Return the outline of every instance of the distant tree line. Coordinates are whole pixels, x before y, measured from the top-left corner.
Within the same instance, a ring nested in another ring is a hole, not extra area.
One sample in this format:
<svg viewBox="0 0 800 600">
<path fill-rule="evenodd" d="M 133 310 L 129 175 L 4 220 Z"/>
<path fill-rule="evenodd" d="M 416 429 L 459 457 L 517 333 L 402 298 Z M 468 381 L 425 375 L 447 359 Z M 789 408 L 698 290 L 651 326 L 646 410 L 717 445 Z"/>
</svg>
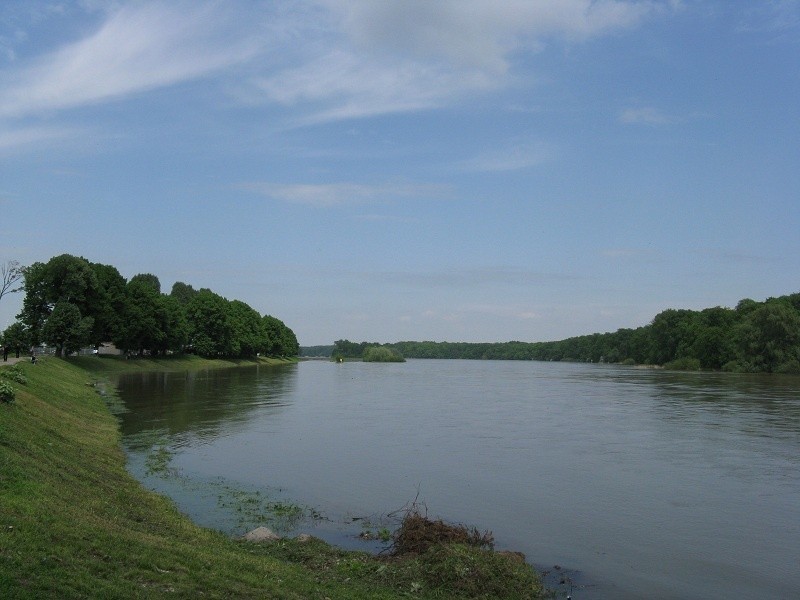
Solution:
<svg viewBox="0 0 800 600">
<path fill-rule="evenodd" d="M 91 262 L 81 257 L 66 254 L 49 259 L 47 263 L 38 262 L 24 269 L 24 293 L 23 308 L 15 323 L 3 332 L 3 342 L 11 348 L 28 347 L 42 343 L 55 347 L 57 355 L 65 355 L 85 347 L 98 347 L 109 341 L 125 353 L 159 355 L 175 352 L 192 352 L 205 357 L 243 358 L 259 354 L 267 356 L 297 356 L 299 349 L 295 333 L 280 320 L 270 315 L 262 315 L 242 301 L 227 299 L 205 288 L 196 290 L 189 284 L 176 281 L 169 294 L 162 293 L 158 277 L 150 273 L 136 275 L 127 281 L 115 267 Z"/>
<path fill-rule="evenodd" d="M 767 372 L 800 373 L 800 292 L 759 302 L 749 299 L 742 300 L 733 308 L 714 307 L 702 310 L 668 309 L 655 316 L 651 323 L 642 327 L 574 337 L 558 341 L 543 342 L 463 343 L 423 341 L 408 341 L 384 344 L 408 358 L 440 358 L 596 362 L 663 365 L 669 368 L 720 370 L 739 372 Z M 332 353 L 348 357 L 359 357 L 368 346 L 380 345 L 369 342 L 355 343 L 348 340 L 337 340 Z"/>
<path fill-rule="evenodd" d="M 299 352 L 301 357 L 331 357 L 334 350 L 334 345 L 318 345 L 316 346 L 300 346 Z"/>
</svg>

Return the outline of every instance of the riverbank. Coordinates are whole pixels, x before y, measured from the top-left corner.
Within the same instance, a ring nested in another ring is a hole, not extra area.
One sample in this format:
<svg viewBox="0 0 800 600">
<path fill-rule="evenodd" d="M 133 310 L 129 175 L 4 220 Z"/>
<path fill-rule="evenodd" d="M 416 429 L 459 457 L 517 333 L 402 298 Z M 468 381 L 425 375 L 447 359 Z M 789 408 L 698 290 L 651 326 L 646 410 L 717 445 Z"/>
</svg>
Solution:
<svg viewBox="0 0 800 600">
<path fill-rule="evenodd" d="M 249 361 L 207 361 L 194 357 L 124 360 L 90 357 L 65 360 L 45 358 L 36 365 L 20 364 L 28 382 L 14 384 L 17 400 L 0 408 L 0 598 L 174 597 L 322 599 L 378 598 L 540 598 L 543 594 L 538 577 L 529 566 L 473 549 L 398 560 L 384 560 L 361 553 L 343 552 L 316 540 L 308 543 L 286 540 L 270 544 L 249 544 L 197 526 L 180 514 L 169 500 L 146 490 L 126 472 L 118 427 L 100 393 L 99 379 L 122 371 L 240 367 Z M 475 584 L 467 591 L 464 582 Z"/>
</svg>

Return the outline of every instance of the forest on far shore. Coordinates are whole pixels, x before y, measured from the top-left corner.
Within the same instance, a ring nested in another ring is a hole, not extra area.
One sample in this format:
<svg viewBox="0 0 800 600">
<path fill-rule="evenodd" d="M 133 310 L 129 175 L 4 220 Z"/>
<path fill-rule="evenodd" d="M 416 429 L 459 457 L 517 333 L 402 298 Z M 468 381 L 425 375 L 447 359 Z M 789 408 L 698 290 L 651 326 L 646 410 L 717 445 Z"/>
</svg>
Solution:
<svg viewBox="0 0 800 600">
<path fill-rule="evenodd" d="M 659 365 L 669 368 L 687 370 L 717 370 L 740 372 L 800 373 L 800 292 L 759 302 L 751 299 L 743 299 L 734 308 L 714 307 L 701 310 L 667 309 L 656 315 L 648 325 L 633 329 L 620 329 L 615 332 L 590 334 L 557 341 L 533 342 L 468 343 L 463 342 L 404 341 L 387 344 L 338 340 L 331 346 L 318 346 L 300 349 L 303 356 L 324 356 L 337 355 L 346 358 L 360 358 L 367 347 L 386 346 L 410 358 L 561 361 Z"/>
</svg>

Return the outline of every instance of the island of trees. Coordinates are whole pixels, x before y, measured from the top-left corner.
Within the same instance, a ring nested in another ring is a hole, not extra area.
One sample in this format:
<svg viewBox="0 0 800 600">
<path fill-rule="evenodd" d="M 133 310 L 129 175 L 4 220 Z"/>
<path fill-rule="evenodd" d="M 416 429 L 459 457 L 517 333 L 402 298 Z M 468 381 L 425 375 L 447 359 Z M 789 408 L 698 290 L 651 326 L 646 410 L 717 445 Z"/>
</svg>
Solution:
<svg viewBox="0 0 800 600">
<path fill-rule="evenodd" d="M 51 258 L 47 263 L 37 262 L 21 270 L 25 295 L 19 319 L 2 333 L 2 344 L 18 351 L 43 343 L 55 348 L 56 355 L 62 356 L 86 347 L 98 348 L 109 341 L 126 354 L 149 355 L 190 352 L 209 358 L 244 358 L 258 356 L 297 356 L 299 348 L 295 333 L 280 320 L 270 315 L 262 315 L 241 300 L 229 300 L 205 288 L 197 290 L 187 283 L 175 282 L 169 294 L 162 293 L 158 277 L 150 273 L 136 275 L 127 281 L 114 266 L 89 262 L 81 257 L 65 254 Z"/>
<path fill-rule="evenodd" d="M 359 358 L 370 347 L 385 346 L 408 358 L 439 358 L 596 362 L 657 365 L 682 370 L 719 370 L 737 372 L 800 373 L 800 292 L 759 302 L 744 298 L 733 308 L 715 307 L 702 310 L 668 309 L 656 315 L 650 323 L 642 327 L 574 337 L 558 341 L 539 342 L 465 343 L 423 341 L 405 341 L 387 344 L 338 340 L 332 346 L 301 349 L 303 355 L 337 355 L 347 358 Z"/>
</svg>

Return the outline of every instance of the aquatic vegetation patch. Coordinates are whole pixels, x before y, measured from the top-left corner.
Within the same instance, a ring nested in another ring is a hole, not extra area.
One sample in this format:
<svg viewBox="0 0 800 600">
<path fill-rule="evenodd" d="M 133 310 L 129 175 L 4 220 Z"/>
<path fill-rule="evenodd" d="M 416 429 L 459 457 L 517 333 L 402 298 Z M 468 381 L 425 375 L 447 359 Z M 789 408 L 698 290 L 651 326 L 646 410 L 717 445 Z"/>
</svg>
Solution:
<svg viewBox="0 0 800 600">
<path fill-rule="evenodd" d="M 145 460 L 146 473 L 149 477 L 154 475 L 162 477 L 170 476 L 174 477 L 178 476 L 177 470 L 169 466 L 174 456 L 174 452 L 163 445 L 159 445 L 151 450 L 148 454 Z"/>
<path fill-rule="evenodd" d="M 249 491 L 224 482 L 216 482 L 211 484 L 217 490 L 217 507 L 232 516 L 237 530 L 247 530 L 258 525 L 266 525 L 280 534 L 285 534 L 296 530 L 304 523 L 310 520 L 324 520 L 323 516 L 313 508 L 282 499 L 276 498 L 273 494 L 263 493 L 259 490 Z"/>
</svg>

